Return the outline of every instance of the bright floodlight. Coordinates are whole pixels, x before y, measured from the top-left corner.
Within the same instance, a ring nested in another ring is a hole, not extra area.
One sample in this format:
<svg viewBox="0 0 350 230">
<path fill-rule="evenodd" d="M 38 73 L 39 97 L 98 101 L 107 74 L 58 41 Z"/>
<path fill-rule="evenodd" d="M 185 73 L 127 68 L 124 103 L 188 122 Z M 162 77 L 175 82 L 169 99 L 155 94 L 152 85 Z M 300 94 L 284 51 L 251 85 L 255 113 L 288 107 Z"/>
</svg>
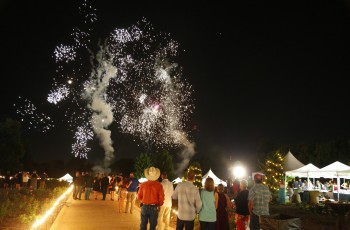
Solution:
<svg viewBox="0 0 350 230">
<path fill-rule="evenodd" d="M 245 176 L 246 172 L 245 168 L 241 166 L 236 166 L 235 168 L 234 166 L 233 172 L 234 176 L 238 178 L 242 178 L 241 177 Z"/>
</svg>

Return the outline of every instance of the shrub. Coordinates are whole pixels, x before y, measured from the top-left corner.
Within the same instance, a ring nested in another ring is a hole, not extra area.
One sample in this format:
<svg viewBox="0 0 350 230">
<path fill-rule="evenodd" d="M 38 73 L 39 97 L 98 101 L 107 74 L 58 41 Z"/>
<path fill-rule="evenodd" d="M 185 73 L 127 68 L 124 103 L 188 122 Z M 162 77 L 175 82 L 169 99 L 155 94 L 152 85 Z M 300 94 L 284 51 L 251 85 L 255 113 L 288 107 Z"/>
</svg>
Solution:
<svg viewBox="0 0 350 230">
<path fill-rule="evenodd" d="M 38 217 L 44 214 L 51 206 L 60 195 L 64 193 L 68 186 L 65 186 L 61 187 L 56 187 L 52 189 L 36 189 L 38 190 L 23 189 L 19 190 L 15 189 L 0 189 L 0 220 L 1 226 L 8 227 L 16 225 L 19 228 L 23 228 L 28 227 L 30 223 L 34 222 Z M 52 182 L 57 185 L 62 185 L 63 183 Z M 68 183 L 64 184 L 68 185 Z"/>
</svg>

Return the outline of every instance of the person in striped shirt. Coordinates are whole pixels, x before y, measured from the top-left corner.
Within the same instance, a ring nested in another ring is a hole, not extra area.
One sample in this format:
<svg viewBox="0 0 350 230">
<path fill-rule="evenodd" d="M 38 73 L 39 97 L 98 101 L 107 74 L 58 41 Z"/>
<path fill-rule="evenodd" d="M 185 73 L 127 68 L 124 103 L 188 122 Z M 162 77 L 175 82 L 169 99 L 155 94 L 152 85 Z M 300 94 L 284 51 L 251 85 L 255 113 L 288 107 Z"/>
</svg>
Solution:
<svg viewBox="0 0 350 230">
<path fill-rule="evenodd" d="M 183 230 L 184 227 L 188 230 L 194 229 L 194 219 L 201 209 L 202 203 L 198 189 L 193 183 L 195 178 L 195 172 L 192 170 L 190 170 L 187 175 L 187 181 L 182 182 L 177 185 L 172 196 L 173 199 L 178 200 L 178 212 L 177 217 L 176 230 Z"/>
</svg>

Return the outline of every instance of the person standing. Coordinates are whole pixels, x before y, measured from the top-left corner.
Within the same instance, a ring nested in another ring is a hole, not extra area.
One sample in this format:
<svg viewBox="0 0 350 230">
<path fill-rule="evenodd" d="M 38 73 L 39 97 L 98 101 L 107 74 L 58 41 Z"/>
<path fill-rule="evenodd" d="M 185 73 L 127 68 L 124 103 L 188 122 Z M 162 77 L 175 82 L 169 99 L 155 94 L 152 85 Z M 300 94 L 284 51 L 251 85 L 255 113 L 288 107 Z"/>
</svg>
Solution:
<svg viewBox="0 0 350 230">
<path fill-rule="evenodd" d="M 30 177 L 30 185 L 31 189 L 36 190 L 37 190 L 37 181 L 39 176 L 38 175 L 35 170 L 34 172 L 33 170 L 33 172 Z"/>
<path fill-rule="evenodd" d="M 118 201 L 119 213 L 123 212 L 124 210 L 124 205 L 126 198 L 127 194 L 127 190 L 125 185 L 127 182 L 128 181 L 121 180 L 121 181 L 118 186 L 119 187 L 118 192 Z"/>
<path fill-rule="evenodd" d="M 137 178 L 135 178 L 134 172 L 130 172 L 130 174 L 129 183 L 126 185 L 127 189 L 127 202 L 126 204 L 125 213 L 127 213 L 130 211 L 131 215 L 133 213 L 134 209 L 135 202 L 136 198 L 136 195 L 139 184 L 139 182 Z"/>
<path fill-rule="evenodd" d="M 285 186 L 285 182 L 281 180 L 279 182 L 279 186 L 278 201 L 279 204 L 283 204 L 283 206 L 286 202 L 285 201 L 286 193 Z"/>
<path fill-rule="evenodd" d="M 248 184 L 247 180 L 242 179 L 240 183 L 240 191 L 237 196 L 235 200 L 234 200 L 236 208 L 236 212 L 235 216 L 236 222 L 236 229 L 239 230 L 246 230 L 248 226 L 249 220 L 249 215 L 248 200 L 249 192 L 247 189 Z"/>
<path fill-rule="evenodd" d="M 22 183 L 23 181 L 23 188 L 27 188 L 28 186 L 29 176 L 29 172 L 23 172 Z"/>
<path fill-rule="evenodd" d="M 194 220 L 197 214 L 201 210 L 202 206 L 202 202 L 199 193 L 198 188 L 193 184 L 195 177 L 195 172 L 192 170 L 190 170 L 187 175 L 187 181 L 182 182 L 177 185 L 172 196 L 173 199 L 178 200 L 178 212 L 177 217 L 176 230 L 183 230 L 184 227 L 188 230 L 194 229 Z"/>
<path fill-rule="evenodd" d="M 7 171 L 5 175 L 3 187 L 6 189 L 12 187 L 10 186 L 11 182 L 11 175 L 10 171 Z"/>
<path fill-rule="evenodd" d="M 116 179 L 115 175 L 111 175 L 111 177 L 108 188 L 109 188 L 109 192 L 111 197 L 111 201 L 114 201 L 114 197 L 116 184 Z"/>
<path fill-rule="evenodd" d="M 224 188 L 223 184 L 219 184 L 217 187 L 218 197 L 218 206 L 216 211 L 217 215 L 217 219 L 215 229 L 218 230 L 229 230 L 229 221 L 228 212 L 227 210 L 232 208 L 232 204 L 227 194 L 224 193 Z"/>
<path fill-rule="evenodd" d="M 201 192 L 202 207 L 199 213 L 200 229 L 203 230 L 215 230 L 216 220 L 216 210 L 218 206 L 218 194 L 215 190 L 214 180 L 212 178 L 208 177 L 205 181 L 204 189 Z"/>
<path fill-rule="evenodd" d="M 94 178 L 91 176 L 89 172 L 86 172 L 84 176 L 84 180 L 85 194 L 85 200 L 89 200 L 90 195 L 93 185 Z"/>
<path fill-rule="evenodd" d="M 160 169 L 153 167 L 149 167 L 144 170 L 144 174 L 148 181 L 141 183 L 138 193 L 138 199 L 142 202 L 141 213 L 141 217 L 140 230 L 146 230 L 148 222 L 150 223 L 150 230 L 156 230 L 159 208 L 159 207 L 163 205 L 164 201 L 164 192 L 163 187 L 159 181 L 157 181 L 160 175 Z"/>
<path fill-rule="evenodd" d="M 269 203 L 272 199 L 271 193 L 267 186 L 266 186 L 262 183 L 263 179 L 263 175 L 258 173 L 254 175 L 254 185 L 249 191 L 248 200 L 249 198 L 248 206 L 250 214 L 250 230 L 260 230 L 260 225 L 259 220 L 260 216 L 265 215 L 269 215 Z"/>
<path fill-rule="evenodd" d="M 100 184 L 100 175 L 101 174 L 97 173 L 94 178 L 93 181 L 93 185 L 94 199 L 97 200 L 98 193 L 101 191 Z"/>
<path fill-rule="evenodd" d="M 40 187 L 41 189 L 45 189 L 46 187 L 46 181 L 48 177 L 49 176 L 45 173 L 47 172 L 42 172 L 41 176 L 40 177 Z"/>
<path fill-rule="evenodd" d="M 170 221 L 170 217 L 172 205 L 172 197 L 174 190 L 173 184 L 167 178 L 167 174 L 166 172 L 162 172 L 161 176 L 162 180 L 161 184 L 162 184 L 164 190 L 164 194 L 165 198 L 163 206 L 160 207 L 160 210 L 158 216 L 158 225 L 157 230 L 168 230 L 169 228 Z"/>
<path fill-rule="evenodd" d="M 22 187 L 23 173 L 24 172 L 20 171 L 15 175 L 15 187 L 16 189 L 20 189 Z"/>
<path fill-rule="evenodd" d="M 236 198 L 240 190 L 239 191 L 240 187 L 240 183 L 238 179 L 236 178 L 233 183 L 233 195 L 234 199 Z"/>
<path fill-rule="evenodd" d="M 75 177 L 73 181 L 74 186 L 73 193 L 73 199 L 76 200 L 78 199 L 81 200 L 81 194 L 83 183 L 83 179 L 81 175 L 80 171 L 76 171 L 76 173 Z"/>
<path fill-rule="evenodd" d="M 106 198 L 106 196 L 109 184 L 109 179 L 106 173 L 103 173 L 101 180 L 101 188 L 102 196 L 102 200 L 105 200 Z"/>
</svg>

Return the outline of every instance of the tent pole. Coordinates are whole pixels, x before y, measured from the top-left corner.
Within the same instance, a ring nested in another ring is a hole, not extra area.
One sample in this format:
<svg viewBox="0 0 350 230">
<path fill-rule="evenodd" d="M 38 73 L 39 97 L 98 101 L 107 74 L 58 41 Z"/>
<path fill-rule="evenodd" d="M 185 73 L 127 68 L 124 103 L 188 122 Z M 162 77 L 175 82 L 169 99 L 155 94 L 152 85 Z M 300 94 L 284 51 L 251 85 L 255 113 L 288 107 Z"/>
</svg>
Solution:
<svg viewBox="0 0 350 230">
<path fill-rule="evenodd" d="M 339 199 L 340 187 L 340 179 L 338 175 L 337 176 L 337 193 L 338 191 L 337 196 L 337 200 L 339 203 Z"/>
</svg>

